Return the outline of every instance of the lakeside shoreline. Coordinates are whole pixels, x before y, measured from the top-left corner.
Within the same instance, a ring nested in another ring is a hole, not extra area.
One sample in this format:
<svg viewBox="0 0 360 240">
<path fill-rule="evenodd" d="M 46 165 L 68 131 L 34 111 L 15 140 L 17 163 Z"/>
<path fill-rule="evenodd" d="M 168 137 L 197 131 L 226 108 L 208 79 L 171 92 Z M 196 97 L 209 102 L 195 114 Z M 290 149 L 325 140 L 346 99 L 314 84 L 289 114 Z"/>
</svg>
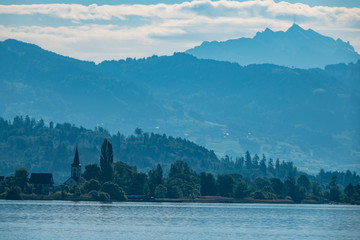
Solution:
<svg viewBox="0 0 360 240">
<path fill-rule="evenodd" d="M 69 201 L 78 202 L 82 201 L 89 202 L 101 202 L 105 203 L 122 202 L 135 202 L 158 203 L 226 203 L 233 204 L 231 203 L 258 204 L 301 204 L 334 205 L 358 205 L 356 204 L 350 204 L 331 202 L 323 202 L 312 200 L 305 200 L 300 203 L 297 203 L 292 200 L 288 199 L 256 199 L 248 197 L 240 199 L 227 197 L 215 196 L 202 196 L 198 198 L 193 199 L 185 198 L 173 198 L 145 199 L 131 199 L 124 201 L 118 201 L 114 200 L 106 201 L 100 201 L 89 196 L 83 196 L 67 198 L 62 197 L 57 194 L 48 195 L 44 195 L 30 194 L 32 195 L 25 194 L 21 194 L 21 199 L 7 199 L 0 195 L 0 200 L 4 200 L 37 201 Z"/>
</svg>

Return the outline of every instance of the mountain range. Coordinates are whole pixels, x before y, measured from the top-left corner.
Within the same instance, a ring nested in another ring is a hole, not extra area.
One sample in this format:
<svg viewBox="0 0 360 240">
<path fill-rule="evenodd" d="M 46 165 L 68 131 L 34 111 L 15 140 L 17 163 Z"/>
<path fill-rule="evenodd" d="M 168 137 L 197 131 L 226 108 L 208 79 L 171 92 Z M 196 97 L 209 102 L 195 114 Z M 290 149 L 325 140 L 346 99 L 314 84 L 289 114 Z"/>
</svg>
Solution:
<svg viewBox="0 0 360 240">
<path fill-rule="evenodd" d="M 269 157 L 291 161 L 305 171 L 316 172 L 321 168 L 342 170 L 349 169 L 360 171 L 360 103 L 360 62 L 355 63 L 330 65 L 322 69 L 298 69 L 269 64 L 255 64 L 244 67 L 234 63 L 212 60 L 200 59 L 185 53 L 176 53 L 172 56 L 152 57 L 141 59 L 130 59 L 115 61 L 105 61 L 97 65 L 93 63 L 62 56 L 45 50 L 35 45 L 13 40 L 0 41 L 0 116 L 6 119 L 10 119 L 17 115 L 26 115 L 47 121 L 66 122 L 91 128 L 101 126 L 113 132 L 119 131 L 129 135 L 137 126 L 148 132 L 163 133 L 177 137 L 184 137 L 214 151 L 220 157 L 225 155 L 240 156 L 247 150 L 253 153 L 265 154 Z"/>
<path fill-rule="evenodd" d="M 230 40 L 222 42 L 215 41 L 209 42 L 204 42 L 200 45 L 186 51 L 187 53 L 202 59 L 212 59 L 222 61 L 236 62 L 242 65 L 271 63 L 272 64 L 300 68 L 323 68 L 327 65 L 341 63 L 347 63 L 359 61 L 360 55 L 354 49 L 349 42 L 345 42 L 340 39 L 335 40 L 330 37 L 324 36 L 316 32 L 311 29 L 305 30 L 298 25 L 294 23 L 286 32 L 280 31 L 275 32 L 267 27 L 264 32 L 259 32 L 252 38 L 242 38 Z"/>
</svg>

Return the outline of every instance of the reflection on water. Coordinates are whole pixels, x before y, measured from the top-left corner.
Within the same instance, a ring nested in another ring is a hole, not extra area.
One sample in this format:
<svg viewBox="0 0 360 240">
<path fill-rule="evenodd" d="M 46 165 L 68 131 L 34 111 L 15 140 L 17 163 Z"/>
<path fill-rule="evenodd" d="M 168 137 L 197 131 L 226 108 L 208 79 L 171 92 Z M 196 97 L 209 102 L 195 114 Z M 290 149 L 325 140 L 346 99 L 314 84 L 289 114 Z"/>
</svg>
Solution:
<svg viewBox="0 0 360 240">
<path fill-rule="evenodd" d="M 10 201 L 0 200 L 0 240 L 23 239 L 139 239 L 143 240 L 172 239 L 279 239 L 360 239 L 360 206 L 318 205 L 281 205 L 259 204 L 208 204 L 174 203 L 113 203 L 52 201 Z"/>
</svg>

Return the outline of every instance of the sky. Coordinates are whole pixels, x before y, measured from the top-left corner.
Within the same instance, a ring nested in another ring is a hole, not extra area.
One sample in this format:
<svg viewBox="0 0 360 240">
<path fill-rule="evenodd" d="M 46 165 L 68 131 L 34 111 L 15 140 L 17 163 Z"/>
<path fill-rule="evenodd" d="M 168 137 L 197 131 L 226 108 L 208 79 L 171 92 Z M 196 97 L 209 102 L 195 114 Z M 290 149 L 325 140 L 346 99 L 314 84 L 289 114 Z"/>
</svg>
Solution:
<svg viewBox="0 0 360 240">
<path fill-rule="evenodd" d="M 181 52 L 200 44 L 204 41 L 223 41 L 243 37 L 253 37 L 259 31 L 264 31 L 266 27 L 276 31 L 286 31 L 292 24 L 294 19 L 304 29 L 312 29 L 324 35 L 329 36 L 335 39 L 340 38 L 345 42 L 349 41 L 356 51 L 360 53 L 360 0 L 288 0 L 284 1 L 272 0 L 197 0 L 193 1 L 177 0 L 108 0 L 98 1 L 78 0 L 74 1 L 66 0 L 0 0 L 0 40 L 13 39 L 36 44 L 47 50 L 79 59 L 99 62 L 106 60 L 148 57 L 154 55 L 171 55 L 175 52 Z"/>
</svg>

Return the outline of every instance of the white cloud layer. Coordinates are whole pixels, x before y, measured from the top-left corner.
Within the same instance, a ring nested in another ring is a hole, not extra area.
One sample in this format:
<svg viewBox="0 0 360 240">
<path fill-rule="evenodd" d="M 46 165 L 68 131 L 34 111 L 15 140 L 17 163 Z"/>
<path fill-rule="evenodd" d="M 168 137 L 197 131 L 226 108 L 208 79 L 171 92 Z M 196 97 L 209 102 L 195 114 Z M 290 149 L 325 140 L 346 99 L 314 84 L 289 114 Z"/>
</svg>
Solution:
<svg viewBox="0 0 360 240">
<path fill-rule="evenodd" d="M 312 7 L 302 4 L 292 4 L 285 2 L 276 3 L 272 0 L 259 0 L 240 2 L 223 0 L 217 1 L 201 0 L 177 4 L 135 5 L 101 6 L 95 5 L 85 6 L 77 4 L 4 5 L 0 5 L 0 18 L 7 15 L 7 21 L 0 21 L 0 39 L 13 38 L 38 44 L 44 48 L 69 56 L 98 62 L 107 59 L 116 59 L 130 57 L 142 57 L 154 55 L 171 54 L 175 51 L 183 51 L 206 40 L 226 40 L 231 38 L 252 37 L 257 31 L 261 31 L 268 27 L 274 30 L 285 30 L 291 25 L 293 17 L 304 28 L 311 28 L 325 35 L 349 41 L 359 52 L 360 48 L 360 8 L 328 7 Z M 21 25 L 21 17 L 34 16 L 34 23 L 30 26 L 25 22 Z M 45 16 L 55 20 L 48 24 L 36 20 L 35 16 Z M 71 20 L 73 25 L 60 23 Z M 17 24 L 12 24 L 11 19 L 16 19 Z M 56 21 L 56 26 L 52 23 Z"/>
</svg>

